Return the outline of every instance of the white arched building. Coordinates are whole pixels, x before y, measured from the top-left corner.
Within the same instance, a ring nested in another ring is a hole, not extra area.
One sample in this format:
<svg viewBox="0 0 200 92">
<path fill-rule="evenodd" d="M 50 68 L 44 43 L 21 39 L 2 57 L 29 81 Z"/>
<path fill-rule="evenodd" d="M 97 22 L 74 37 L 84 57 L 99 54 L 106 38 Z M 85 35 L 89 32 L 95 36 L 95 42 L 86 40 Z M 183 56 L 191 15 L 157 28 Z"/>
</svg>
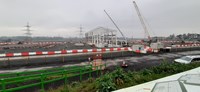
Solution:
<svg viewBox="0 0 200 92">
<path fill-rule="evenodd" d="M 96 46 L 97 47 L 120 47 L 120 45 L 118 45 L 117 32 L 116 30 L 106 28 L 102 27 L 97 27 L 99 28 L 96 28 L 86 33 L 85 34 L 85 38 L 86 36 L 87 43 L 92 45 L 92 44 Z"/>
</svg>

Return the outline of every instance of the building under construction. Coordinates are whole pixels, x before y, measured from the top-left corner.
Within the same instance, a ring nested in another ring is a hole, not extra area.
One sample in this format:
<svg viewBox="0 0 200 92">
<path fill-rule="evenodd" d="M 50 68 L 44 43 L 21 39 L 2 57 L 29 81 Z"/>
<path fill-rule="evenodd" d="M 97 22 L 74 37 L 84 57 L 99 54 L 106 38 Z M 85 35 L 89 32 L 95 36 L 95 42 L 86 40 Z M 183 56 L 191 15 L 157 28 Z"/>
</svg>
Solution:
<svg viewBox="0 0 200 92">
<path fill-rule="evenodd" d="M 116 30 L 106 28 L 102 27 L 97 27 L 99 28 L 96 28 L 86 33 L 85 34 L 86 39 L 88 44 L 95 45 L 97 47 L 120 47 L 120 45 L 118 45 L 117 32 Z"/>
</svg>

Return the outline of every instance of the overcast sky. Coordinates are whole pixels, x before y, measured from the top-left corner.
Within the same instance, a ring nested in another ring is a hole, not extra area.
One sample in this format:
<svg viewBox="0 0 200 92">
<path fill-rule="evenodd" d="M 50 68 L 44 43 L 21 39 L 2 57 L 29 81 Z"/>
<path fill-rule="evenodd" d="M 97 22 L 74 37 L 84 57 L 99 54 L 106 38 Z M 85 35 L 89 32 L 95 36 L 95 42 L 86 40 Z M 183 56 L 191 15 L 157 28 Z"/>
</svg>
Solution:
<svg viewBox="0 0 200 92">
<path fill-rule="evenodd" d="M 32 27 L 33 32 L 33 36 L 51 36 L 74 37 L 79 37 L 78 33 L 80 25 L 84 26 L 83 27 L 83 31 L 86 32 L 91 30 L 99 26 L 108 28 L 117 29 L 115 27 L 103 11 L 105 9 L 112 17 L 116 23 L 122 31 L 126 37 L 132 37 L 136 38 L 140 37 L 144 37 L 144 31 L 138 17 L 135 9 L 133 5 L 132 0 L 0 0 L 0 36 L 19 36 L 24 35 L 24 27 L 28 21 Z M 194 33 L 200 33 L 200 0 L 136 0 L 138 6 L 142 14 L 145 19 L 145 23 L 149 24 L 148 28 L 151 36 L 167 36 L 171 34 Z"/>
</svg>

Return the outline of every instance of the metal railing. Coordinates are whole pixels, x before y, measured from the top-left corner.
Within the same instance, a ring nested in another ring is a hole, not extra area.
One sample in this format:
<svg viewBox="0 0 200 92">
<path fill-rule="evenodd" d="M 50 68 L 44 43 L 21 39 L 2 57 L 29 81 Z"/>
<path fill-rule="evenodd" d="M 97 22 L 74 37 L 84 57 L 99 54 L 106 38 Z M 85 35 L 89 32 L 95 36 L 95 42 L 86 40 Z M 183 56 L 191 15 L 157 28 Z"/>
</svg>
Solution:
<svg viewBox="0 0 200 92">
<path fill-rule="evenodd" d="M 102 70 L 102 67 L 104 67 L 107 65 L 103 64 L 102 65 L 96 66 L 89 65 L 81 66 L 67 67 L 63 68 L 59 68 L 43 70 L 34 71 L 26 72 L 14 73 L 0 74 L 0 83 L 1 87 L 0 88 L 0 92 L 8 92 L 19 91 L 24 89 L 33 87 L 40 86 L 41 91 L 45 92 L 45 84 L 52 83 L 60 80 L 64 80 L 64 85 L 66 85 L 68 80 L 68 78 L 75 77 L 75 76 L 79 76 L 80 80 L 81 81 L 84 74 L 89 74 L 89 78 L 93 77 L 92 76 L 92 72 L 96 72 L 97 76 L 99 74 L 99 70 Z M 102 71 L 100 71 L 100 74 L 102 74 Z"/>
</svg>

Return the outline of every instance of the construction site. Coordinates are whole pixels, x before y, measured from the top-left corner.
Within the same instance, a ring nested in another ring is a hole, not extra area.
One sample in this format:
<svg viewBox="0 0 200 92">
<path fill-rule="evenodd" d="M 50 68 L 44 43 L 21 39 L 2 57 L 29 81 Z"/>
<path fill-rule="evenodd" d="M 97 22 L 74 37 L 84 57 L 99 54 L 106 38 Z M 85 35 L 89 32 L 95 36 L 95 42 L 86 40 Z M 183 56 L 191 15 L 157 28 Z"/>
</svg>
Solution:
<svg viewBox="0 0 200 92">
<path fill-rule="evenodd" d="M 168 60 L 170 64 L 174 63 L 174 59 L 187 55 L 200 55 L 200 42 L 198 36 L 196 41 L 187 41 L 182 39 L 178 39 L 170 40 L 165 38 L 161 38 L 155 37 L 150 35 L 149 29 L 146 22 L 142 16 L 140 10 L 135 1 L 132 2 L 138 17 L 140 24 L 144 31 L 146 37 L 142 39 L 132 39 L 125 36 L 124 33 L 125 31 L 120 29 L 120 28 L 113 18 L 106 10 L 103 11 L 108 20 L 112 23 L 115 28 L 103 27 L 99 26 L 94 28 L 92 28 L 83 34 L 82 31 L 82 25 L 80 28 L 80 37 L 77 39 L 73 39 L 61 41 L 41 41 L 33 40 L 32 33 L 35 30 L 31 30 L 31 26 L 28 22 L 24 29 L 25 34 L 24 39 L 19 41 L 1 41 L 0 44 L 0 92 L 41 92 L 39 91 L 45 92 L 51 88 L 56 88 L 62 85 L 66 85 L 75 81 L 82 81 L 86 80 L 90 78 L 98 78 L 109 72 L 115 71 L 117 67 L 121 67 L 126 71 L 137 71 L 151 67 L 153 67 L 161 64 L 163 60 Z M 147 90 L 149 90 L 144 92 L 159 92 L 154 89 Z M 189 91 L 176 91 L 179 92 L 191 92 Z M 126 90 L 122 90 L 122 92 L 126 92 Z M 137 91 L 139 92 L 143 92 L 145 91 Z"/>
</svg>

